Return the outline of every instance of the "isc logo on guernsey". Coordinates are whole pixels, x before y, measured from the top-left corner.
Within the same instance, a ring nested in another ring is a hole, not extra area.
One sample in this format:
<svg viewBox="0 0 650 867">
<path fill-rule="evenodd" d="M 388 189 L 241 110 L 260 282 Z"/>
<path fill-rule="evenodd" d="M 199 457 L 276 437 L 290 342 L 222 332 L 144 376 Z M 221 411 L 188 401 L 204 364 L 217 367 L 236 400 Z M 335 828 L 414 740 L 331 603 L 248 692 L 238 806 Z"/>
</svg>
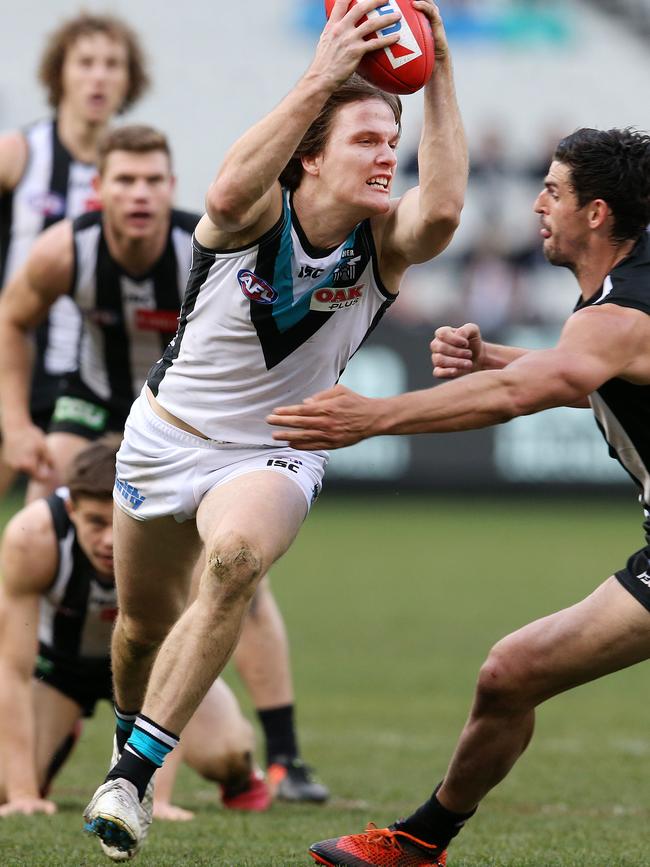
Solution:
<svg viewBox="0 0 650 867">
<path fill-rule="evenodd" d="M 364 286 L 363 283 L 355 286 L 347 288 L 335 289 L 327 287 L 321 288 L 314 292 L 311 299 L 310 306 L 311 310 L 330 312 L 340 309 L 348 308 L 357 304 L 362 299 Z"/>
</svg>

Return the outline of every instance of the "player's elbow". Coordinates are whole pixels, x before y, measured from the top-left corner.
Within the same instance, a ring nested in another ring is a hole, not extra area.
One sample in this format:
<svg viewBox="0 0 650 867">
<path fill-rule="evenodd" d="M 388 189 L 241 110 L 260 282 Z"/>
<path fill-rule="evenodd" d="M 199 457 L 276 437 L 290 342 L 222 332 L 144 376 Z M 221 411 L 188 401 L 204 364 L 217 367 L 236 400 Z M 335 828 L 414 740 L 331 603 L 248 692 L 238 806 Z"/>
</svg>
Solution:
<svg viewBox="0 0 650 867">
<path fill-rule="evenodd" d="M 209 189 L 206 198 L 206 210 L 213 223 L 220 229 L 227 232 L 236 232 L 245 226 L 245 216 L 248 209 L 242 205 L 242 197 L 238 193 L 236 186 L 223 179 L 216 179 Z"/>
</svg>

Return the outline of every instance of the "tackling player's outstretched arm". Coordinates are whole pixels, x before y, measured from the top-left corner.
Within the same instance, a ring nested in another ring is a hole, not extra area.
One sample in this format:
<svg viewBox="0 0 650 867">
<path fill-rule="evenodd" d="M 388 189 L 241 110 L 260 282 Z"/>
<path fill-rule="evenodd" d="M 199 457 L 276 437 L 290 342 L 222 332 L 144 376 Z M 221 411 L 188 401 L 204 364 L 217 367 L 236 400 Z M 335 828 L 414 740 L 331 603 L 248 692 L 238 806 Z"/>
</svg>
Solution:
<svg viewBox="0 0 650 867">
<path fill-rule="evenodd" d="M 223 244 L 224 236 L 250 233 L 250 240 L 258 236 L 277 221 L 281 212 L 280 191 L 277 180 L 293 155 L 302 138 L 331 95 L 356 69 L 361 58 L 370 50 L 385 47 L 397 41 L 399 34 L 392 34 L 365 41 L 365 37 L 399 20 L 400 13 L 374 17 L 356 27 L 368 11 L 381 5 L 383 0 L 362 0 L 348 10 L 349 0 L 337 0 L 327 24 L 323 31 L 310 67 L 298 83 L 279 105 L 241 137 L 228 152 L 217 176 L 208 191 L 206 201 L 207 220 L 203 219 L 197 228 L 197 239 L 207 247 L 217 247 Z"/>
<path fill-rule="evenodd" d="M 5 459 L 12 468 L 23 471 L 43 480 L 47 479 L 49 463 L 42 431 L 32 423 L 29 408 L 32 355 L 31 332 L 44 319 L 55 300 L 70 291 L 74 264 L 72 227 L 70 221 L 61 221 L 44 232 L 34 244 L 26 261 L 4 289 L 0 298 L 0 405 L 2 409 L 1 421 Z"/>
<path fill-rule="evenodd" d="M 460 221 L 468 179 L 468 155 L 465 133 L 456 98 L 451 59 L 442 20 L 437 7 L 427 0 L 415 0 L 414 7 L 425 14 L 432 23 L 436 54 L 436 61 L 431 78 L 424 89 L 424 119 L 418 153 L 419 185 L 402 196 L 386 221 L 381 235 L 382 267 L 390 266 L 391 258 L 396 257 L 406 265 L 430 260 L 447 247 Z"/>
<path fill-rule="evenodd" d="M 4 789 L 5 802 L 0 808 L 0 817 L 17 813 L 30 814 L 36 812 L 53 813 L 56 808 L 52 802 L 41 798 L 36 763 L 36 725 L 31 684 L 38 647 L 37 632 L 40 599 L 57 572 L 58 546 L 49 509 L 45 501 L 40 500 L 21 510 L 9 523 L 4 534 L 0 551 L 0 564 L 3 580 L 0 586 L 0 790 Z"/>
<path fill-rule="evenodd" d="M 435 388 L 382 399 L 365 398 L 340 386 L 315 396 L 301 405 L 279 408 L 268 419 L 269 423 L 286 428 L 274 434 L 275 439 L 289 442 L 295 448 L 317 449 L 342 447 L 375 435 L 447 432 L 481 428 L 552 407 L 577 404 L 609 379 L 619 376 L 637 382 L 650 382 L 650 365 L 645 347 L 650 339 L 650 316 L 639 311 L 609 304 L 585 309 L 571 316 L 564 328 L 558 345 L 553 349 L 528 352 L 502 369 L 480 371 Z"/>
</svg>

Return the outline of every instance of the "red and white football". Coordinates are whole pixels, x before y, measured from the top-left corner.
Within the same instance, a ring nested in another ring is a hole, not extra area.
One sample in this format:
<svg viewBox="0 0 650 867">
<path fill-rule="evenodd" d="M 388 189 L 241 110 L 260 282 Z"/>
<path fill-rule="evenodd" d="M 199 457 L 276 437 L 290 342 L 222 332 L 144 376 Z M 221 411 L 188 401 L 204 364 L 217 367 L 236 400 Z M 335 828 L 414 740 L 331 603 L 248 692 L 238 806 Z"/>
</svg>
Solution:
<svg viewBox="0 0 650 867">
<path fill-rule="evenodd" d="M 400 94 L 414 93 L 425 85 L 431 75 L 435 60 L 434 43 L 430 24 L 428 19 L 411 5 L 411 0 L 387 0 L 382 5 L 373 10 L 358 23 L 366 21 L 368 17 L 383 16 L 399 10 L 403 16 L 397 23 L 377 32 L 383 36 L 399 31 L 399 41 L 383 49 L 370 52 L 364 56 L 357 70 L 359 74 L 384 91 Z M 335 0 L 325 0 L 326 16 L 330 16 Z M 357 0 L 351 0 L 348 9 L 356 4 Z M 369 39 L 377 38 L 374 34 Z"/>
</svg>

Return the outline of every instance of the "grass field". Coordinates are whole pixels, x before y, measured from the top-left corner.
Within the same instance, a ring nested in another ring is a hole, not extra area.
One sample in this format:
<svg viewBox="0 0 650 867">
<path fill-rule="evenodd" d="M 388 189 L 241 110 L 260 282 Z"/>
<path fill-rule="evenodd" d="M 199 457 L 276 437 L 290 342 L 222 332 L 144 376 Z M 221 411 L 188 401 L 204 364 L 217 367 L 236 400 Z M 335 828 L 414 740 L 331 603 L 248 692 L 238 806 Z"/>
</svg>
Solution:
<svg viewBox="0 0 650 867">
<path fill-rule="evenodd" d="M 522 623 L 575 601 L 622 564 L 629 553 L 641 545 L 640 516 L 633 495 L 626 501 L 495 501 L 484 499 L 411 499 L 404 496 L 367 500 L 323 498 L 304 528 L 295 547 L 275 569 L 274 586 L 290 629 L 303 753 L 333 790 L 333 800 L 323 807 L 275 805 L 266 815 L 234 815 L 221 810 L 214 789 L 186 770 L 179 778 L 175 802 L 198 812 L 195 821 L 186 825 L 156 824 L 137 864 L 159 867 L 182 865 L 308 865 L 307 847 L 314 840 L 362 829 L 369 819 L 383 825 L 420 803 L 440 778 L 468 708 L 476 672 L 491 643 Z M 554 865 L 650 865 L 650 758 L 647 667 L 640 666 L 557 698 L 540 711 L 534 743 L 512 774 L 486 801 L 452 847 L 449 867 L 544 867 Z M 101 778 L 108 755 L 112 720 L 107 706 L 87 727 L 82 742 L 52 792 L 61 809 L 55 817 L 5 819 L 0 826 L 0 866 L 50 867 L 106 864 L 96 842 L 81 835 L 81 810 Z"/>
</svg>

